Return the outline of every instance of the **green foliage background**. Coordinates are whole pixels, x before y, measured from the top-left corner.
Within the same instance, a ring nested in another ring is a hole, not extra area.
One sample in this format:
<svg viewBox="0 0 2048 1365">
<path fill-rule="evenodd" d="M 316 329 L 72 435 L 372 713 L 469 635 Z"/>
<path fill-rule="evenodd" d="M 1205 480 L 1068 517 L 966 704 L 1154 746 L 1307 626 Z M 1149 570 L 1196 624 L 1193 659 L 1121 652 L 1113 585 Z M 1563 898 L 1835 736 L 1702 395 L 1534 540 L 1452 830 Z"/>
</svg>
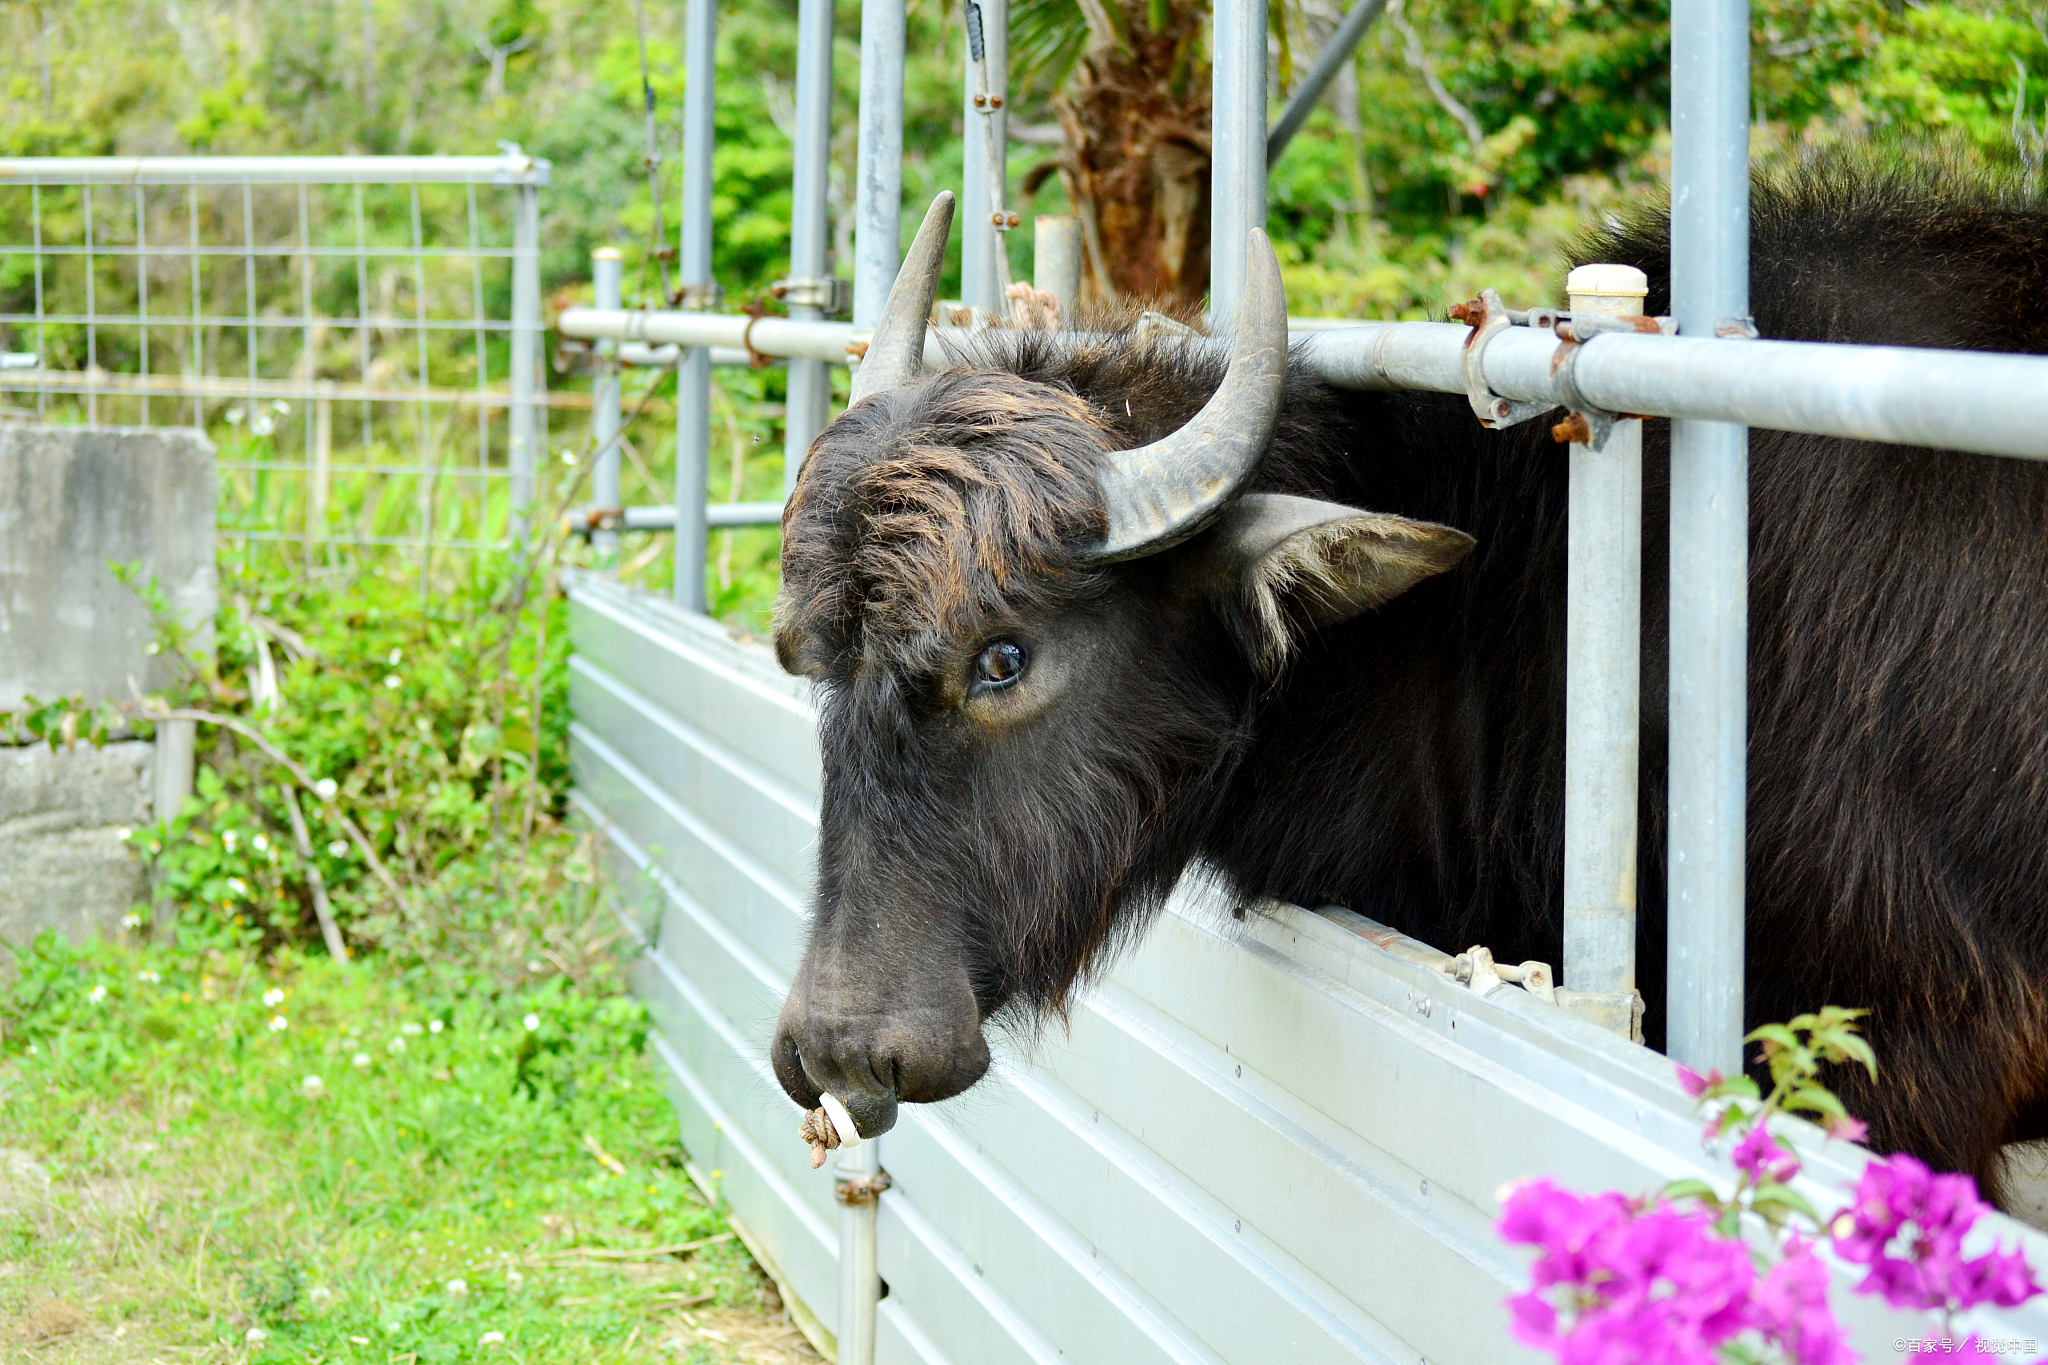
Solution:
<svg viewBox="0 0 2048 1365">
<path fill-rule="evenodd" d="M 643 171 L 644 138 L 634 6 L 614 0 L 221 0 L 141 8 L 121 0 L 15 0 L 0 11 L 0 155 L 220 152 L 479 153 L 512 139 L 556 166 L 544 235 L 550 284 L 569 287 L 586 277 L 589 249 L 610 242 L 635 251 L 628 278 L 637 280 L 653 210 Z M 1584 213 L 1618 184 L 1655 177 L 1667 117 L 1668 5 L 1661 0 L 1400 0 L 1366 37 L 1356 65 L 1357 122 L 1325 106 L 1290 151 L 1273 184 L 1272 226 L 1303 260 L 1353 264 L 1368 237 L 1396 263 L 1422 251 L 1455 266 L 1456 246 L 1505 206 L 1567 201 Z M 1752 81 L 1760 135 L 1768 143 L 1828 140 L 1890 128 L 1947 133 L 1976 158 L 2039 169 L 2048 89 L 2048 11 L 2035 0 L 1894 4 L 1887 0 L 1756 0 Z M 725 0 L 720 9 L 715 270 L 730 293 L 758 292 L 786 263 L 796 0 Z M 914 205 L 958 178 L 960 14 L 953 0 L 912 0 L 904 195 Z M 673 196 L 681 87 L 681 3 L 647 0 L 644 18 L 666 170 L 663 192 Z M 835 223 L 850 213 L 859 4 L 838 4 L 832 195 Z M 1333 0 L 1275 0 L 1279 87 L 1291 84 L 1337 16 Z M 1041 123 L 1070 43 L 1021 79 L 1012 118 Z M 1019 0 L 1041 28 L 1078 30 L 1078 0 Z M 1479 146 L 1427 88 L 1425 63 L 1482 129 Z M 1016 170 L 1045 159 L 1044 148 L 1018 147 Z M 1029 233 L 1016 234 L 1012 250 L 1028 270 Z M 1401 300 L 1399 305 L 1441 303 L 1415 289 Z"/>
<path fill-rule="evenodd" d="M 648 251 L 658 192 L 675 231 L 682 78 L 682 0 L 302 0 L 194 0 L 152 7 L 121 0 L 10 0 L 0 7 L 0 155 L 215 153 L 483 153 L 514 140 L 555 167 L 543 201 L 544 287 L 552 309 L 587 297 L 589 251 L 610 244 L 626 251 L 628 304 L 653 297 L 657 271 Z M 1268 212 L 1297 315 L 1425 317 L 1487 285 L 1528 302 L 1557 295 L 1559 254 L 1581 229 L 1656 189 L 1668 166 L 1668 0 L 1396 0 L 1365 38 L 1353 66 L 1274 170 Z M 1754 145 L 1764 158 L 1871 136 L 1935 137 L 1959 157 L 2039 177 L 2048 148 L 2048 0 L 1753 0 Z M 787 261 L 796 0 L 722 0 L 718 47 L 715 272 L 734 304 L 760 298 Z M 931 193 L 960 179 L 959 0 L 910 0 L 906 82 L 905 231 Z M 773 370 L 719 373 L 712 497 L 771 498 L 780 495 L 783 375 Z M 1048 124 L 1051 94 L 1078 52 L 1079 0 L 1015 0 L 1018 53 L 1012 124 Z M 848 271 L 858 57 L 858 0 L 839 0 L 829 202 L 839 271 Z M 776 585 L 774 533 L 748 530 L 713 538 L 713 609 L 759 633 Z M 669 500 L 674 450 L 658 377 L 627 379 L 629 410 L 647 396 L 624 483 L 628 503 Z M 1276 105 L 1338 18 L 1342 0 L 1274 0 Z M 337 491 L 335 506 L 364 532 L 399 539 L 420 533 L 415 485 L 399 474 Z M 245 479 L 226 490 L 224 509 L 244 525 L 292 526 L 304 507 L 287 483 Z M 557 413 L 543 507 L 575 497 L 586 429 Z M 627 536 L 627 579 L 661 592 L 673 577 L 664 536 Z M 427 434 L 395 410 L 388 430 L 365 439 L 366 460 L 402 463 Z M 1011 244 L 1015 271 L 1029 275 L 1031 212 L 1066 209 L 1058 176 L 1046 177 Z M 642 14 L 662 173 L 648 186 L 637 14 Z M 255 441 L 217 404 L 204 420 L 226 451 Z M 0 254 L 0 297 L 25 299 L 24 256 Z M 1011 152 L 1015 183 L 1056 152 L 1021 142 Z M 459 384 L 467 361 L 452 352 L 427 366 Z M 56 337 L 50 353 L 82 364 L 75 338 Z M 350 358 L 337 355 L 321 376 L 347 376 Z M 556 389 L 588 385 L 574 373 L 550 379 Z M 0 233 L 21 228 L 0 202 Z"/>
</svg>

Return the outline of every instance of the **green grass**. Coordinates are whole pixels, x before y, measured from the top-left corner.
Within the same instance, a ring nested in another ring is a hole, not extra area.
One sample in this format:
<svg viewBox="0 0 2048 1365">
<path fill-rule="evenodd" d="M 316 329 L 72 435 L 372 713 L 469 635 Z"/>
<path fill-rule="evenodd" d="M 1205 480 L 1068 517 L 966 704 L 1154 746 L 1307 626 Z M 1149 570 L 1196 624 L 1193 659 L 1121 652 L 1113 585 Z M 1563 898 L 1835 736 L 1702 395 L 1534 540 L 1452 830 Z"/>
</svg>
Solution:
<svg viewBox="0 0 2048 1365">
<path fill-rule="evenodd" d="M 649 1023 L 591 939 L 569 973 L 536 958 L 513 984 L 449 966 L 402 968 L 379 958 L 348 968 L 291 949 L 179 951 L 140 942 L 69 947 L 48 936 L 20 954 L 0 1048 L 0 1305 L 41 1360 L 432 1363 L 468 1362 L 809 1360 L 767 1282 L 686 1171 L 672 1115 L 645 1045 Z"/>
</svg>

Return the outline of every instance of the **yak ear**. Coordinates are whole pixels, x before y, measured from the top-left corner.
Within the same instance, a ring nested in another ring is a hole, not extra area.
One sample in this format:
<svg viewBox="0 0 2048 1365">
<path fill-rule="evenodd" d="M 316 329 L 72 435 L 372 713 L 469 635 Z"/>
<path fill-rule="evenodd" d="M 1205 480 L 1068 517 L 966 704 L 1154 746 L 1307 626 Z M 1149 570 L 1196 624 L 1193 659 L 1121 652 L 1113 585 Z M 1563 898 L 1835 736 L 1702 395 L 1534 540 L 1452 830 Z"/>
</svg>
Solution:
<svg viewBox="0 0 2048 1365">
<path fill-rule="evenodd" d="M 1470 535 L 1449 527 L 1307 498 L 1272 494 L 1243 495 L 1193 547 L 1184 569 L 1193 587 L 1219 602 L 1252 657 L 1268 672 L 1282 665 L 1298 633 L 1337 624 L 1383 604 L 1425 579 L 1456 566 L 1477 543 Z"/>
</svg>

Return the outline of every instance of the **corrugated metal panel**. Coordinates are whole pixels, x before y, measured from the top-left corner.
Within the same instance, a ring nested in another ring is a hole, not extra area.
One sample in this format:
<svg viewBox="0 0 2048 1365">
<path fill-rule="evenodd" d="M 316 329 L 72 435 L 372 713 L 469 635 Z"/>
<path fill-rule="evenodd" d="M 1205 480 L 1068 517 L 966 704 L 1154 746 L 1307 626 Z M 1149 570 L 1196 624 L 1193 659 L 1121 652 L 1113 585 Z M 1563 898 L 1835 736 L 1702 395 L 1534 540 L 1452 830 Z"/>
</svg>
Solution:
<svg viewBox="0 0 2048 1365">
<path fill-rule="evenodd" d="M 1244 908 L 1186 886 L 1137 950 L 1074 1013 L 1071 1028 L 1019 1052 L 1002 1045 L 990 1080 L 948 1105 L 908 1108 L 880 1150 L 895 1187 L 881 1202 L 879 1360 L 927 1365 L 1009 1362 L 1488 1362 L 1530 1358 L 1507 1339 L 1502 1299 L 1518 1287 L 1523 1259 L 1494 1237 L 1495 1191 L 1507 1180 L 1542 1171 L 1576 1187 L 1639 1190 L 1717 1168 L 1699 1151 L 1698 1122 L 1663 1060 L 1512 989 L 1484 999 L 1381 947 L 1386 932 L 1349 912 L 1274 905 Z M 591 578 L 572 581 L 572 755 L 579 807 L 606 832 L 619 883 L 650 945 L 635 980 L 656 1017 L 686 1144 L 799 1298 L 829 1326 L 836 1320 L 836 1240 L 830 1171 L 813 1172 L 763 1055 L 788 977 L 799 959 L 819 768 L 805 688 L 707 622 Z M 1926 1324 L 1842 1292 L 1836 1304 L 1875 1359 Z M 1810 1198 L 1835 1203 L 1858 1158 L 1837 1145 L 1810 1160 Z M 1981 1324 L 2048 1344 L 2048 1314 L 2035 1310 Z M 2000 1235 L 2026 1237 L 2039 1265 L 2048 1266 L 2048 1242 L 2009 1223 Z"/>
</svg>

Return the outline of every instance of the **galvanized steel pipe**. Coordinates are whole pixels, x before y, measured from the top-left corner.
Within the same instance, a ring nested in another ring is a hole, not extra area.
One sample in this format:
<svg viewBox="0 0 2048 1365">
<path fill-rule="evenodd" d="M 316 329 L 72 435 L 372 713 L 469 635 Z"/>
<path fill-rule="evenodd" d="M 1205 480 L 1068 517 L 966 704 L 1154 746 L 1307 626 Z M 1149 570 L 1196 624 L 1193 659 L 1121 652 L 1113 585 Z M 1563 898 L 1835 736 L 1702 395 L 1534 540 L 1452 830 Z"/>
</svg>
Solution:
<svg viewBox="0 0 2048 1365">
<path fill-rule="evenodd" d="M 536 479 L 542 444 L 541 407 L 539 401 L 542 326 L 539 269 L 539 220 L 537 187 L 531 184 L 520 186 L 515 207 L 510 350 L 510 404 L 508 415 L 511 534 L 516 543 L 526 543 L 536 494 Z"/>
<path fill-rule="evenodd" d="M 596 449 L 592 480 L 592 498 L 598 506 L 615 507 L 621 504 L 620 477 L 621 392 L 616 340 L 605 338 L 597 341 L 598 368 L 593 380 L 591 437 Z M 621 305 L 623 260 L 619 249 L 606 247 L 593 251 L 592 268 L 595 306 L 601 309 L 618 309 Z M 600 572 L 616 573 L 619 548 L 618 533 L 614 530 L 598 530 L 592 538 Z"/>
<path fill-rule="evenodd" d="M 1594 337 L 1581 348 L 1573 370 L 1583 396 L 1609 411 L 1673 417 L 2035 459 L 2048 459 L 2048 424 L 2040 421 L 2038 395 L 2048 391 L 2048 357 L 1958 350 L 1611 334 Z M 1378 323 L 1313 332 L 1295 337 L 1294 361 L 1340 387 L 1367 390 L 1415 389 L 1462 393 L 1465 326 L 1445 323 Z M 1509 399 L 1559 402 L 1550 368 L 1559 343 L 1551 333 L 1517 326 L 1496 336 L 1486 350 L 1484 372 L 1490 388 Z"/>
<path fill-rule="evenodd" d="M 1748 434 L 1745 427 L 1693 419 L 1675 422 L 1671 433 L 1668 913 L 1668 1053 L 1697 1069 L 1740 1070 L 1744 1000 L 1746 796 L 1746 665 L 1748 597 Z M 1673 0 L 1671 57 L 1673 158 L 1671 228 L 1672 309 L 1681 336 L 1700 346 L 1741 350 L 1740 342 L 1713 339 L 1748 322 L 1750 24 L 1748 0 Z"/>
<path fill-rule="evenodd" d="M 1350 60 L 1364 34 L 1386 7 L 1387 0 L 1354 0 L 1353 4 L 1330 37 L 1308 73 L 1290 95 L 1284 108 L 1266 137 L 1266 164 L 1269 169 L 1279 161 L 1289 144 L 1346 62 Z"/>
<path fill-rule="evenodd" d="M 853 320 L 855 327 L 871 331 L 879 317 L 900 263 L 906 0 L 863 0 L 861 14 L 861 86 L 858 112 Z"/>
<path fill-rule="evenodd" d="M 972 28 L 964 35 L 963 146 L 963 179 L 960 203 L 961 261 L 961 301 L 993 317 L 1008 313 L 1002 287 L 1008 280 L 1007 263 L 999 258 L 1006 249 L 1007 233 L 992 222 L 993 205 L 1003 201 L 1001 181 L 1007 150 L 1007 86 L 1008 0 L 973 0 L 980 12 L 981 61 L 977 63 Z M 996 101 L 987 113 L 977 99 Z M 985 71 L 986 90 L 978 88 Z"/>
<path fill-rule="evenodd" d="M 831 131 L 833 0 L 799 0 L 790 281 L 795 288 L 810 291 L 822 288 L 828 271 L 827 178 Z M 805 455 L 829 417 L 830 377 L 823 360 L 809 356 L 790 361 L 785 415 L 784 490 L 792 490 Z M 789 314 L 794 321 L 817 321 L 825 315 L 817 304 L 792 298 Z"/>
<path fill-rule="evenodd" d="M 57 184 L 179 185 L 196 184 L 470 184 L 512 186 L 544 186 L 550 182 L 551 162 L 526 155 L 516 144 L 507 144 L 499 157 L 469 156 L 40 157 L 0 158 L 0 184 Z"/>
<path fill-rule="evenodd" d="M 686 298 L 702 308 L 714 286 L 712 270 L 712 202 L 715 129 L 716 0 L 688 0 L 685 19 L 686 36 L 682 192 L 680 235 L 679 282 Z M 706 342 L 666 337 L 693 346 L 678 365 L 676 410 L 675 525 L 673 600 L 686 611 L 704 611 L 708 535 L 702 515 L 707 497 L 710 432 L 710 358 Z M 634 337 L 622 332 L 615 334 L 620 340 L 657 338 Z"/>
<path fill-rule="evenodd" d="M 1266 223 L 1267 67 L 1268 7 L 1265 0 L 1217 0 L 1212 12 L 1213 92 L 1211 185 L 1210 312 L 1216 332 L 1228 335 L 1243 295 L 1249 234 Z"/>
<path fill-rule="evenodd" d="M 1068 215 L 1038 215 L 1034 221 L 1034 289 L 1052 295 L 1059 303 L 1062 328 L 1071 328 L 1076 318 L 1082 266 L 1083 232 L 1080 218 Z"/>
<path fill-rule="evenodd" d="M 1639 1003 L 1635 970 L 1642 504 L 1641 420 L 1616 421 L 1601 445 L 1574 442 L 1569 449 L 1565 731 L 1565 851 L 1563 877 L 1563 984 L 1574 993 L 1574 1009 L 1624 1037 L 1634 1037 Z M 1647 284 L 1643 272 L 1627 266 L 1589 265 L 1572 270 L 1568 285 L 1572 314 L 1640 315 Z"/>
</svg>

